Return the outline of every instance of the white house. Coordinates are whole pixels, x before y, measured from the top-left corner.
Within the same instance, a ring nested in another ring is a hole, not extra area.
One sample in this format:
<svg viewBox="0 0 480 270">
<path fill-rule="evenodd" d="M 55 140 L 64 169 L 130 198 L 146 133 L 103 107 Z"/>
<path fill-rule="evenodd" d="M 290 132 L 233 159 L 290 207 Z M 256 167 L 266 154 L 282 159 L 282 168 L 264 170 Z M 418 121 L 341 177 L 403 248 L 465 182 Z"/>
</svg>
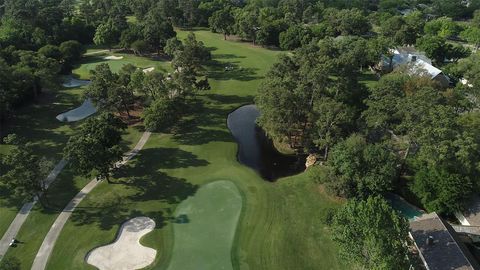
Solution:
<svg viewBox="0 0 480 270">
<path fill-rule="evenodd" d="M 417 51 L 410 47 L 403 47 L 405 48 L 391 49 L 392 57 L 384 56 L 382 57 L 382 61 L 380 64 L 380 69 L 385 72 L 389 72 L 395 69 L 403 66 L 407 68 L 412 73 L 417 74 L 426 73 L 433 80 L 437 81 L 441 86 L 447 88 L 450 84 L 450 79 L 439 69 L 433 66 L 431 60 L 423 54 Z"/>
</svg>

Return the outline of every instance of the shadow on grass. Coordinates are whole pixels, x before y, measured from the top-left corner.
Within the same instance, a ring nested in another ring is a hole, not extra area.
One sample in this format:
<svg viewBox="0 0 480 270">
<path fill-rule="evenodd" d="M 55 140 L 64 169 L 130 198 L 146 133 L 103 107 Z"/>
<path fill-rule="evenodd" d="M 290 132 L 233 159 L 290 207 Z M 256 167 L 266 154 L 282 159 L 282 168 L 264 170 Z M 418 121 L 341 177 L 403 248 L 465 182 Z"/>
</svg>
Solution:
<svg viewBox="0 0 480 270">
<path fill-rule="evenodd" d="M 9 191 L 7 187 L 0 185 L 0 190 L 1 206 L 3 207 L 12 208 L 14 207 L 18 209 L 16 210 L 20 210 L 21 207 L 26 201 L 20 199 L 15 196 Z"/>
<path fill-rule="evenodd" d="M 70 128 L 75 128 L 79 123 L 64 123 L 57 120 L 56 116 L 60 113 L 73 109 L 81 103 L 77 95 L 69 93 L 69 90 L 44 92 L 36 103 L 27 105 L 21 108 L 16 115 L 7 122 L 4 135 L 14 133 L 29 140 L 34 143 L 34 149 L 37 154 L 56 159 L 62 157 L 60 155 L 65 144 L 68 141 Z"/>
<path fill-rule="evenodd" d="M 210 164 L 205 160 L 199 159 L 192 153 L 176 148 L 149 148 L 141 151 L 133 163 L 118 169 L 115 173 L 112 186 L 116 191 L 104 194 L 101 202 L 91 202 L 90 206 L 78 207 L 71 217 L 73 222 L 77 225 L 97 224 L 103 230 L 109 230 L 114 226 L 118 225 L 131 218 L 142 216 L 147 216 L 155 220 L 157 228 L 165 226 L 168 221 L 174 220 L 173 212 L 170 207 L 195 194 L 198 186 L 187 182 L 185 179 L 171 176 L 159 170 L 166 169 L 195 167 L 206 166 Z M 149 211 L 153 207 L 156 211 Z"/>
<path fill-rule="evenodd" d="M 258 76 L 257 74 L 258 68 L 248 68 L 240 66 L 238 61 L 222 61 L 212 60 L 207 64 L 208 70 L 208 77 L 217 80 L 231 80 L 246 81 L 250 81 L 263 78 L 263 76 Z"/>
<path fill-rule="evenodd" d="M 205 94 L 202 98 L 191 103 L 186 114 L 188 116 L 181 120 L 176 127 L 173 138 L 178 142 L 185 145 L 199 145 L 208 143 L 213 141 L 224 142 L 235 142 L 231 134 L 226 127 L 226 120 L 229 113 L 237 107 L 243 104 L 247 104 L 252 103 L 252 96 L 242 97 L 234 95 Z"/>
<path fill-rule="evenodd" d="M 242 59 L 247 57 L 244 56 L 240 56 L 233 54 L 214 54 L 212 55 L 213 59 Z"/>
<path fill-rule="evenodd" d="M 174 219 L 173 213 L 168 206 L 156 206 L 154 211 L 144 211 L 134 202 L 151 202 L 157 205 L 161 202 L 171 204 L 176 204 L 184 200 L 195 193 L 198 188 L 197 186 L 189 183 L 184 179 L 177 178 L 169 176 L 161 172 L 140 176 L 135 176 L 123 181 L 117 183 L 134 190 L 133 194 L 125 198 L 119 195 L 115 195 L 104 202 L 85 207 L 78 207 L 71 217 L 72 221 L 77 225 L 82 225 L 97 224 L 103 230 L 108 230 L 115 226 L 124 222 L 129 219 L 140 216 L 146 216 L 155 220 L 157 229 L 166 225 L 168 221 Z"/>
</svg>

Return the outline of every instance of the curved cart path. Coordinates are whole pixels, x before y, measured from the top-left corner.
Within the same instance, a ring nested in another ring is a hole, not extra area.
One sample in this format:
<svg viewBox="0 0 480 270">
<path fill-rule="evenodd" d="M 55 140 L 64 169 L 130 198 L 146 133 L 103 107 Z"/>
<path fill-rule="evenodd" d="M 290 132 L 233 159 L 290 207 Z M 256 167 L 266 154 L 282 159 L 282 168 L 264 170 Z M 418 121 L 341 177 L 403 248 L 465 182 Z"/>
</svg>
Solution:
<svg viewBox="0 0 480 270">
<path fill-rule="evenodd" d="M 51 227 L 44 240 L 36 256 L 31 269 L 34 270 L 41 270 L 45 269 L 50 255 L 52 252 L 55 244 L 64 226 L 72 213 L 85 197 L 90 192 L 101 182 L 93 179 L 72 199 L 59 215 Z M 117 167 L 122 166 L 135 156 L 144 146 L 151 134 L 150 132 L 144 132 L 134 149 L 127 153 L 121 161 L 116 164 Z"/>
<path fill-rule="evenodd" d="M 23 224 L 27 218 L 33 207 L 36 203 L 38 199 L 36 196 L 33 201 L 23 205 L 19 212 L 16 216 L 3 236 L 0 240 L 0 261 L 6 253 L 10 245 L 11 240 L 16 237 Z M 54 168 L 47 177 L 45 181 L 46 188 L 56 179 L 59 174 L 63 169 L 67 163 L 63 158 Z"/>
</svg>

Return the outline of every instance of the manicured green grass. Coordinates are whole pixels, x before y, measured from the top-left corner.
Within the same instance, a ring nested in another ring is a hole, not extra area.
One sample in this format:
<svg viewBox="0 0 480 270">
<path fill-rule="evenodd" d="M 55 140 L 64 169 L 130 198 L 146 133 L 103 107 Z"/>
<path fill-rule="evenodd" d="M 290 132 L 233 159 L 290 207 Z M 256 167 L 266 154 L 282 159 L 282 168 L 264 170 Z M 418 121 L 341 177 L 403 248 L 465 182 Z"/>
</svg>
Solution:
<svg viewBox="0 0 480 270">
<path fill-rule="evenodd" d="M 89 177 L 81 177 L 76 175 L 68 166 L 61 172 L 56 180 L 49 189 L 47 198 L 49 203 L 48 208 L 44 208 L 38 203 L 32 211 L 17 236 L 17 239 L 22 242 L 15 248 L 10 248 L 5 257 L 16 257 L 21 260 L 22 269 L 29 269 L 44 238 L 58 215 L 72 198 L 92 179 Z M 141 129 L 134 127 L 130 127 L 127 132 L 123 135 L 124 141 L 122 149 L 132 149 L 142 135 Z M 16 214 L 15 212 L 8 223 L 7 227 Z M 0 207 L 1 210 L 6 208 Z"/>
<path fill-rule="evenodd" d="M 162 60 L 157 60 L 153 58 L 144 57 L 136 56 L 132 54 L 106 52 L 90 55 L 85 56 L 80 65 L 80 66 L 72 71 L 74 75 L 75 75 L 81 79 L 90 79 L 90 71 L 95 69 L 95 67 L 103 63 L 107 63 L 110 67 L 113 72 L 118 72 L 124 65 L 128 64 L 132 64 L 139 68 L 148 68 L 153 67 L 158 70 L 165 72 L 171 71 L 170 65 L 168 61 Z M 108 60 L 104 59 L 105 56 L 116 56 L 123 57 L 123 59 L 117 60 Z"/>
<path fill-rule="evenodd" d="M 5 128 L 6 134 L 14 133 L 28 141 L 34 144 L 36 153 L 45 156 L 54 160 L 60 160 L 63 146 L 73 132 L 78 123 L 66 123 L 58 121 L 55 117 L 59 114 L 79 106 L 83 101 L 81 98 L 82 88 L 61 88 L 63 89 L 46 91 L 42 94 L 37 102 L 33 104 L 26 105 L 17 111 L 12 119 L 6 124 Z M 8 149 L 9 145 L 1 145 L 0 148 Z"/>
<path fill-rule="evenodd" d="M 6 190 L 2 190 L 0 187 L 0 238 L 1 238 L 8 228 L 15 217 L 17 213 L 20 208 L 21 202 L 16 201 L 12 201 L 7 198 L 11 196 Z"/>
<path fill-rule="evenodd" d="M 348 269 L 337 256 L 337 248 L 330 238 L 330 233 L 324 221 L 330 209 L 338 207 L 339 203 L 330 199 L 304 174 L 279 180 L 275 183 L 266 182 L 254 171 L 238 163 L 236 159 L 237 146 L 226 126 L 226 116 L 240 105 L 251 103 L 263 76 L 274 61 L 278 52 L 258 48 L 246 43 L 223 41 L 223 36 L 200 30 L 195 32 L 196 36 L 211 48 L 214 59 L 208 66 L 211 90 L 203 92 L 187 116 L 179 124 L 174 134 L 153 134 L 143 150 L 116 175 L 115 184 L 102 183 L 85 198 L 67 223 L 58 240 L 47 269 L 94 269 L 85 263 L 84 257 L 92 248 L 112 242 L 122 222 L 137 216 L 147 216 L 155 220 L 157 228 L 142 239 L 142 244 L 157 249 L 156 262 L 148 269 L 166 269 L 172 257 L 174 238 L 175 209 L 183 201 L 196 193 L 201 185 L 221 180 L 229 180 L 237 186 L 243 198 L 243 206 L 235 237 L 234 245 L 231 251 L 233 269 Z M 233 71 L 225 71 L 224 66 L 234 66 Z M 188 32 L 179 32 L 180 38 L 185 37 Z"/>
<path fill-rule="evenodd" d="M 174 247 L 168 269 L 174 270 L 177 269 L 189 270 L 204 269 L 232 269 L 231 250 L 236 230 L 237 223 L 242 209 L 242 197 L 235 185 L 229 181 L 216 181 L 203 186 L 192 196 L 182 202 L 177 208 L 174 215 L 175 219 L 173 224 L 174 230 Z"/>
<path fill-rule="evenodd" d="M 54 162 L 58 162 L 61 159 L 63 147 L 78 124 L 76 123 L 62 123 L 55 118 L 58 114 L 73 108 L 81 104 L 81 95 L 82 89 L 78 88 L 62 88 L 58 90 L 44 91 L 39 100 L 35 104 L 27 105 L 16 112 L 15 116 L 6 123 L 5 128 L 5 134 L 9 134 L 14 133 L 28 141 L 34 144 L 35 153 L 50 159 Z M 23 203 L 15 200 L 11 200 L 12 196 L 5 191 L 0 189 L 0 238 L 4 234 L 8 227 Z M 10 145 L 0 144 L 0 154 L 5 154 L 13 147 Z"/>
<path fill-rule="evenodd" d="M 83 88 L 61 88 L 61 89 L 44 92 L 37 103 L 32 105 L 27 105 L 19 110 L 13 119 L 6 124 L 6 134 L 14 133 L 33 143 L 36 154 L 44 156 L 57 163 L 62 157 L 63 148 L 70 137 L 81 122 L 65 123 L 58 121 L 55 117 L 60 113 L 75 108 L 82 103 Z M 72 171 L 67 169 L 58 176 L 57 183 L 52 185 L 49 192 L 51 201 L 55 209 L 43 210 L 40 206 L 36 206 L 19 233 L 18 239 L 25 242 L 8 252 L 6 256 L 15 256 L 21 259 L 24 269 L 29 269 L 39 247 L 54 220 L 58 214 L 68 202 L 84 185 L 88 179 L 81 177 L 76 177 Z M 12 199 L 12 196 L 0 188 L 0 238 L 5 233 L 23 203 Z M 143 132 L 142 126 L 136 126 L 128 129 L 123 136 L 124 140 L 122 147 L 125 151 L 133 148 Z M 1 144 L 0 153 L 6 154 L 12 146 Z"/>
</svg>

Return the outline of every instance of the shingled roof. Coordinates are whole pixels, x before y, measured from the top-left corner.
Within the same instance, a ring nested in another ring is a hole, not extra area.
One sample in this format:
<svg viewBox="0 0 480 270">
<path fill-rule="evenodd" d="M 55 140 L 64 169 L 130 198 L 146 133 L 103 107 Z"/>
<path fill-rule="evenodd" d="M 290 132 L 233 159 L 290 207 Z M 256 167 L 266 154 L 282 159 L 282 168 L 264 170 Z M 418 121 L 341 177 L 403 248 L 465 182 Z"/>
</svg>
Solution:
<svg viewBox="0 0 480 270">
<path fill-rule="evenodd" d="M 464 245 L 459 241 L 455 232 L 449 224 L 444 221 L 435 213 L 426 214 L 410 222 L 410 235 L 414 241 L 416 246 L 427 269 L 432 270 L 470 270 L 479 269 L 478 263 L 473 258 L 473 257 Z"/>
</svg>

